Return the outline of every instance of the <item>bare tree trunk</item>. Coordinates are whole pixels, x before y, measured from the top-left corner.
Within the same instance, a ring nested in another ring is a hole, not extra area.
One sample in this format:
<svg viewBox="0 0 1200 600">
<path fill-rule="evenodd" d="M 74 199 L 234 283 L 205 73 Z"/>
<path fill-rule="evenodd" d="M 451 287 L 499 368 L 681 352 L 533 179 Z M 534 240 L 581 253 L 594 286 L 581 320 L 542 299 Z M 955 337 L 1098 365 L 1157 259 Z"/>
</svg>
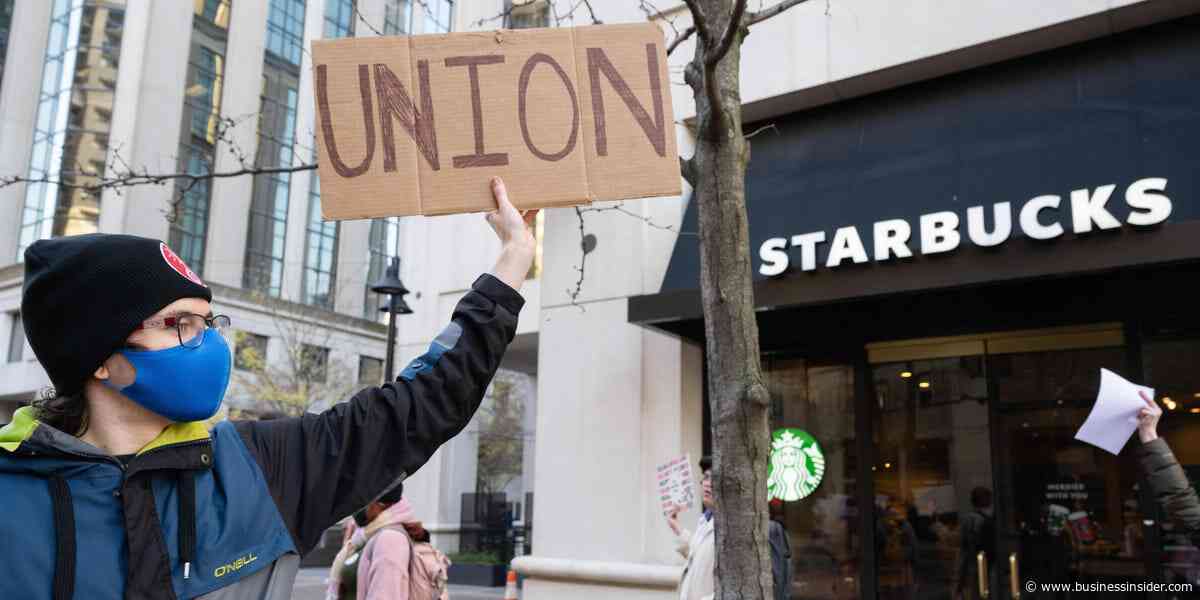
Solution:
<svg viewBox="0 0 1200 600">
<path fill-rule="evenodd" d="M 743 136 L 739 87 L 740 44 L 745 32 L 744 0 L 689 0 L 698 31 L 695 57 L 684 74 L 694 93 L 697 111 L 697 143 L 695 155 L 682 166 L 685 175 L 695 188 L 693 200 L 698 203 L 701 265 L 701 287 L 705 326 L 709 392 L 713 421 L 717 600 L 772 598 L 771 559 L 768 544 L 767 470 L 769 446 L 768 414 L 769 398 L 761 373 L 758 326 L 755 319 L 745 198 L 745 172 L 749 157 L 749 143 Z"/>
</svg>

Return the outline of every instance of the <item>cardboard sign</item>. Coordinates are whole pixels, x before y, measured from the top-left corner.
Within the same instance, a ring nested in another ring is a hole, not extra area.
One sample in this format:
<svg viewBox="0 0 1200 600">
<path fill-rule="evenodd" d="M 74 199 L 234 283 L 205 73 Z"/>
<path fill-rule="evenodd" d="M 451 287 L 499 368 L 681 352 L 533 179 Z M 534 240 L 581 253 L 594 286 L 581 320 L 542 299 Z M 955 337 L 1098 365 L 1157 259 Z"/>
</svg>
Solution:
<svg viewBox="0 0 1200 600">
<path fill-rule="evenodd" d="M 692 473 L 690 456 L 685 455 L 658 466 L 656 470 L 657 487 L 662 511 L 666 517 L 678 507 L 682 507 L 685 511 L 693 505 L 696 495 L 696 488 Z"/>
<path fill-rule="evenodd" d="M 656 24 L 640 24 L 460 33 L 403 37 L 349 38 L 313 41 L 314 74 L 323 216 L 327 220 L 422 214 L 429 215 L 483 211 L 495 208 L 489 185 L 491 176 L 502 176 L 518 209 L 581 205 L 589 202 L 680 194 L 681 188 L 663 33 Z"/>
</svg>

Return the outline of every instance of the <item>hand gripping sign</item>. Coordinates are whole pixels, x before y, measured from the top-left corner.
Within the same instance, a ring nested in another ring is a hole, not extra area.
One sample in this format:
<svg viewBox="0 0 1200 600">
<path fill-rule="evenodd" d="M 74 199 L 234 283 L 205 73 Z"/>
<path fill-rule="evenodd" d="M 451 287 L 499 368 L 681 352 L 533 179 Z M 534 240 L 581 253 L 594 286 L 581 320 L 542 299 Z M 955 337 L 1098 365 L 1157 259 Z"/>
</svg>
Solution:
<svg viewBox="0 0 1200 600">
<path fill-rule="evenodd" d="M 580 205 L 594 201 L 677 195 L 681 188 L 663 32 L 655 24 L 635 24 L 314 41 L 312 50 L 323 218 L 348 219 L 403 215 L 430 215 L 481 211 L 494 209 L 489 183 L 491 176 L 502 176 L 519 209 Z"/>
</svg>

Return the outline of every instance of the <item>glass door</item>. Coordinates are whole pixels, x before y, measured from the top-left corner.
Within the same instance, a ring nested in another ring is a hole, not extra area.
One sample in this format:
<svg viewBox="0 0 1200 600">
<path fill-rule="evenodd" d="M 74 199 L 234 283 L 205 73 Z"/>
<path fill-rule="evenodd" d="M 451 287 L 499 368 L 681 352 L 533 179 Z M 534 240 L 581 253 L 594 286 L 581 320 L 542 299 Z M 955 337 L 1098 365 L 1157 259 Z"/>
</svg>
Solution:
<svg viewBox="0 0 1200 600">
<path fill-rule="evenodd" d="M 1101 367 L 1133 377 L 1120 325 L 1092 326 L 868 344 L 874 400 L 872 429 L 877 457 L 873 466 L 877 597 L 883 599 L 989 598 L 994 599 L 1089 597 L 1087 593 L 1046 592 L 1037 584 L 1142 581 L 1154 572 L 1145 541 L 1153 516 L 1143 517 L 1137 469 L 1132 451 L 1117 457 L 1073 439 L 1097 395 Z"/>
<path fill-rule="evenodd" d="M 1116 456 L 1074 439 L 1074 434 L 1089 413 L 1098 392 L 1100 367 L 1128 375 L 1126 347 L 1111 347 L 989 354 L 988 367 L 994 410 L 994 440 L 997 481 L 997 527 L 1000 556 L 998 598 L 1067 598 L 1087 595 L 1044 592 L 1037 584 L 1145 581 L 1148 577 L 1145 524 L 1139 496 L 1139 471 L 1133 451 Z M 1108 594 L 1132 599 L 1143 594 Z"/>
<path fill-rule="evenodd" d="M 949 599 L 960 595 L 967 598 L 979 597 L 979 588 L 988 586 L 986 567 L 981 572 L 978 551 L 984 546 L 981 523 L 990 516 L 994 475 L 989 440 L 989 419 L 982 347 L 976 344 L 973 354 L 878 363 L 872 366 L 875 420 L 873 429 L 877 451 L 874 466 L 876 575 L 880 599 Z M 916 356 L 964 350 L 945 346 L 937 349 L 926 348 Z"/>
</svg>

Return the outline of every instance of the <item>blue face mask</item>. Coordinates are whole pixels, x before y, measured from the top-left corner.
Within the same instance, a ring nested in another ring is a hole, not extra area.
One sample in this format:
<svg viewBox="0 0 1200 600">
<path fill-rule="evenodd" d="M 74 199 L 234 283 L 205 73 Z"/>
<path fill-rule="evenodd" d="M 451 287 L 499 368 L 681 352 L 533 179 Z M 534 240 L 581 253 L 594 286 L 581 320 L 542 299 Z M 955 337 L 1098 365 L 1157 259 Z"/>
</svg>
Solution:
<svg viewBox="0 0 1200 600">
<path fill-rule="evenodd" d="M 135 381 L 124 388 L 114 388 L 143 407 L 174 422 L 202 421 L 216 414 L 224 395 L 231 375 L 231 352 L 222 335 L 216 329 L 205 329 L 202 345 L 194 348 L 179 346 L 163 350 L 144 351 L 134 350 L 120 350 L 120 354 L 128 360 L 135 370 Z"/>
</svg>

